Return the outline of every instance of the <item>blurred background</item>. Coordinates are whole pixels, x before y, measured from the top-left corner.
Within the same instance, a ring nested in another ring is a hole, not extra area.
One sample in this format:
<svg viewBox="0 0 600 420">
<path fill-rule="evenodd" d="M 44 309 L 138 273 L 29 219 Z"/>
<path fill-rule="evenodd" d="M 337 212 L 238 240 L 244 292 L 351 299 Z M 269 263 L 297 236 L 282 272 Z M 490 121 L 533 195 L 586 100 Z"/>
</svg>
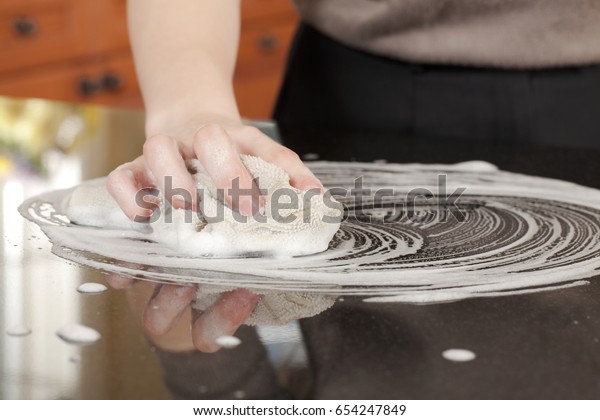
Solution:
<svg viewBox="0 0 600 420">
<path fill-rule="evenodd" d="M 0 96 L 28 97 L 141 109 L 142 103 L 127 35 L 126 0 L 3 0 L 0 4 Z M 248 118 L 269 118 L 280 82 L 289 45 L 298 21 L 294 7 L 289 0 L 242 0 L 242 26 L 238 62 L 234 83 L 236 94 L 242 115 Z"/>
</svg>

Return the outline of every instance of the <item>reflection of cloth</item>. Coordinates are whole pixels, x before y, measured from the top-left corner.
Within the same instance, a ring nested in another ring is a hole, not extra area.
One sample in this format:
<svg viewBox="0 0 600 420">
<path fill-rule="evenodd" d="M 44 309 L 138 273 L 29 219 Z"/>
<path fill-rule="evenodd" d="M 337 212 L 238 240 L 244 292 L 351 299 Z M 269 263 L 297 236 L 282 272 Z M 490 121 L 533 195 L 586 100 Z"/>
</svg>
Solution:
<svg viewBox="0 0 600 420">
<path fill-rule="evenodd" d="M 444 1 L 436 0 L 329 0 L 325 1 L 305 0 L 295 0 L 303 20 L 343 43 L 369 52 L 406 60 L 434 63 L 512 67 L 572 65 L 600 62 L 600 46 L 597 41 L 600 37 L 600 9 L 590 0 L 509 1 L 469 0 Z"/>
<path fill-rule="evenodd" d="M 297 319 L 309 317 L 316 315 L 324 311 L 333 305 L 336 297 L 316 293 L 304 292 L 272 292 L 256 291 L 254 292 L 261 295 L 261 299 L 252 313 L 245 321 L 245 325 L 281 325 Z M 222 293 L 232 289 L 225 289 L 212 286 L 198 285 L 198 291 L 193 307 L 200 310 L 205 310 L 214 304 Z"/>
</svg>

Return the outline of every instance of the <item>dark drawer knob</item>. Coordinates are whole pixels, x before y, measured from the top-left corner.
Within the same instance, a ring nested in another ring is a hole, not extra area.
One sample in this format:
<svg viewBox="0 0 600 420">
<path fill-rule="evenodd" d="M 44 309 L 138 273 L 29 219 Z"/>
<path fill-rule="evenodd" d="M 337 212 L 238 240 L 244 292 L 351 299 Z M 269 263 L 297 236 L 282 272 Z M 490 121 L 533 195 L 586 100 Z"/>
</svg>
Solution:
<svg viewBox="0 0 600 420">
<path fill-rule="evenodd" d="M 37 33 L 38 29 L 38 25 L 34 19 L 29 17 L 18 17 L 13 20 L 12 25 L 13 30 L 17 35 L 25 37 L 31 36 Z"/>
<path fill-rule="evenodd" d="M 276 50 L 278 45 L 278 41 L 276 37 L 272 35 L 268 34 L 267 34 L 260 36 L 258 40 L 258 45 L 261 51 L 268 53 L 272 52 Z"/>
<path fill-rule="evenodd" d="M 118 91 L 122 87 L 123 83 L 121 78 L 118 74 L 110 72 L 104 74 L 101 79 L 101 84 L 103 89 L 107 91 Z"/>
<path fill-rule="evenodd" d="M 78 80 L 77 88 L 78 92 L 83 96 L 89 96 L 93 95 L 101 90 L 102 86 L 100 82 L 87 77 L 83 77 Z"/>
</svg>

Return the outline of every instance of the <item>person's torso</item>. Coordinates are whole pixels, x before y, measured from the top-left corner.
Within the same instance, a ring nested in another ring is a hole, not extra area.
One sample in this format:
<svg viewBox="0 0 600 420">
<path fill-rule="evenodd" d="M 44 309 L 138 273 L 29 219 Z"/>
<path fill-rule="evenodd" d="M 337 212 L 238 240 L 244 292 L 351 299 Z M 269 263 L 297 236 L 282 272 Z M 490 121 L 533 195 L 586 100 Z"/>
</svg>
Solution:
<svg viewBox="0 0 600 420">
<path fill-rule="evenodd" d="M 472 65 L 517 68 L 539 68 L 600 63 L 600 0 L 294 0 L 304 21 L 325 34 L 349 46 L 376 54 L 413 62 Z"/>
</svg>

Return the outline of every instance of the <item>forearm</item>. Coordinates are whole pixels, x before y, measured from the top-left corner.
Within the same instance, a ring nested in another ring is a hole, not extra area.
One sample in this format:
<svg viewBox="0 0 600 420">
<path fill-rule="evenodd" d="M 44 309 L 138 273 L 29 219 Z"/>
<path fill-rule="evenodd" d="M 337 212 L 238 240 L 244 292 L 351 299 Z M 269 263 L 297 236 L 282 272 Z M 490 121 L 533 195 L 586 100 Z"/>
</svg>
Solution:
<svg viewBox="0 0 600 420">
<path fill-rule="evenodd" d="M 193 118 L 192 114 L 213 115 L 216 120 L 240 119 L 232 87 L 232 79 L 238 47 L 240 19 L 240 0 L 128 0 L 128 14 L 131 42 L 147 114 L 147 128 L 149 136 L 166 125 L 183 123 L 187 119 Z"/>
</svg>

